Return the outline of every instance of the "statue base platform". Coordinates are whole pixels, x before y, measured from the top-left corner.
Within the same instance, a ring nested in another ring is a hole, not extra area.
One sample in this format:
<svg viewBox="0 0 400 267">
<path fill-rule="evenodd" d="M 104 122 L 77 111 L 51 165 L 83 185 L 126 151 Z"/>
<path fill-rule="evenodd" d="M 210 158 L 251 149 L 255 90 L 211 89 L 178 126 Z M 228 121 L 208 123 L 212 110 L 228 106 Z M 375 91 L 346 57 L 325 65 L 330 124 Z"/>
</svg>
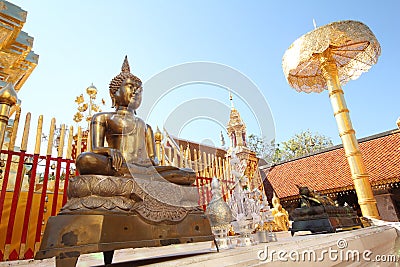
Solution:
<svg viewBox="0 0 400 267">
<path fill-rule="evenodd" d="M 152 247 L 214 240 L 208 219 L 201 210 L 195 212 L 191 212 L 181 221 L 177 223 L 169 222 L 163 222 L 155 224 L 145 221 L 137 214 L 122 215 L 106 214 L 69 214 L 54 216 L 49 218 L 39 250 L 36 254 L 35 259 L 42 259 L 56 257 L 56 267 L 75 266 L 80 255 L 90 253 L 99 252 L 103 252 L 105 264 L 110 264 L 112 261 L 114 250 L 126 248 Z"/>
<path fill-rule="evenodd" d="M 293 220 L 292 226 L 290 230 L 293 237 L 295 232 L 302 231 L 310 231 L 313 233 L 333 233 L 337 231 L 355 229 L 362 228 L 362 223 L 360 219 L 357 215 L 355 211 L 350 208 L 346 207 L 326 206 L 314 206 L 310 207 L 304 208 L 299 208 L 295 209 L 291 215 Z"/>
</svg>

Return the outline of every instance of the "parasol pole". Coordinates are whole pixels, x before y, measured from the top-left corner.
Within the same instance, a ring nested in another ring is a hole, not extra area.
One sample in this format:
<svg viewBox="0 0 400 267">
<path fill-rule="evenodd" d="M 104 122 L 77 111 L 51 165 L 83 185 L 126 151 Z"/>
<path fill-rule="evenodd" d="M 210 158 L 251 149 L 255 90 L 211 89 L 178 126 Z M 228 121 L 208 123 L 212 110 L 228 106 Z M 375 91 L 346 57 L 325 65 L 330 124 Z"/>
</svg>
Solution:
<svg viewBox="0 0 400 267">
<path fill-rule="evenodd" d="M 344 93 L 340 85 L 337 67 L 331 53 L 330 46 L 324 52 L 320 54 L 319 59 L 323 76 L 326 81 L 329 93 L 329 96 L 339 131 L 339 135 L 342 141 L 346 157 L 349 164 L 354 185 L 358 200 L 363 216 L 366 216 L 378 219 L 380 218 L 376 203 L 369 180 L 369 176 L 366 170 L 352 124 L 350 118 L 348 109 L 344 97 Z"/>
</svg>

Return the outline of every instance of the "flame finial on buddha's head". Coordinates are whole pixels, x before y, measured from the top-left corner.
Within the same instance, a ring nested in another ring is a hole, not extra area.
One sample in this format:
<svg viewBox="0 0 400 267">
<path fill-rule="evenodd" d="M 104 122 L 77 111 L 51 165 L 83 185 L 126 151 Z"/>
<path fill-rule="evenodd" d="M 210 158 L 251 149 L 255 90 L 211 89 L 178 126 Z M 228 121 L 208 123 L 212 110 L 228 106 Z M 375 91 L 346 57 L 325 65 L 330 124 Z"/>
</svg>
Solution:
<svg viewBox="0 0 400 267">
<path fill-rule="evenodd" d="M 128 60 L 126 55 L 123 63 L 123 64 L 121 68 L 121 72 L 126 72 L 130 73 L 130 68 Z"/>
<path fill-rule="evenodd" d="M 111 80 L 109 87 L 110 91 L 110 94 L 113 95 L 118 89 L 121 85 L 123 81 L 129 78 L 135 82 L 139 88 L 142 84 L 141 80 L 130 72 L 130 68 L 127 56 L 125 56 L 125 58 L 121 68 L 121 72 Z"/>
</svg>

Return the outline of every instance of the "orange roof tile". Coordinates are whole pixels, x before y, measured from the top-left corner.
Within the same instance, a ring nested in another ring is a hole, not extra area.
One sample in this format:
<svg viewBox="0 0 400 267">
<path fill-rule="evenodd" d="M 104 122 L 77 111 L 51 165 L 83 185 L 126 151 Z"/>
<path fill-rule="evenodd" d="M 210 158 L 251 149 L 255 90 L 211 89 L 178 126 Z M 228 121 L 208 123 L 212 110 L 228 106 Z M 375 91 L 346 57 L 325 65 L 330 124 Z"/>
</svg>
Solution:
<svg viewBox="0 0 400 267">
<path fill-rule="evenodd" d="M 346 189 L 354 188 L 349 166 L 345 157 L 343 146 L 339 145 L 311 155 L 295 159 L 275 165 L 268 169 L 264 169 L 267 181 L 265 181 L 266 187 L 270 184 L 279 198 L 288 198 L 299 195 L 296 185 L 308 186 L 317 191 L 338 191 Z M 365 138 L 359 140 L 360 150 L 372 185 L 382 184 L 396 182 L 400 181 L 400 130 L 393 130 Z"/>
</svg>

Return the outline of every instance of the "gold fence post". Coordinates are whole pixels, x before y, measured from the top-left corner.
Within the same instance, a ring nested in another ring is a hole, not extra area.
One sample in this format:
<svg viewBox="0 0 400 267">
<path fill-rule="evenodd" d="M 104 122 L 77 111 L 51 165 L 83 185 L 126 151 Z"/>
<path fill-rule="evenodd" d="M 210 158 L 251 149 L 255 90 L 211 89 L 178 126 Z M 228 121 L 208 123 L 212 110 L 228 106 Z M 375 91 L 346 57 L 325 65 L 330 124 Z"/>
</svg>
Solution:
<svg viewBox="0 0 400 267">
<path fill-rule="evenodd" d="M 208 171 L 207 167 L 208 169 L 207 156 L 206 154 L 203 150 L 203 177 L 208 177 Z"/>
<path fill-rule="evenodd" d="M 78 126 L 77 135 L 77 146 L 76 159 L 82 152 L 82 131 L 81 126 Z"/>
<path fill-rule="evenodd" d="M 15 115 L 14 120 L 10 134 L 8 149 L 9 151 L 13 151 L 15 147 L 16 139 L 18 131 L 19 124 L 21 112 L 21 108 L 19 105 L 16 109 L 15 107 Z M 10 113 L 11 115 L 11 112 Z"/>
<path fill-rule="evenodd" d="M 180 156 L 179 160 L 179 164 L 178 167 L 183 168 L 184 166 L 184 150 L 182 145 L 180 145 L 179 158 Z"/>
<path fill-rule="evenodd" d="M 169 166 L 173 166 L 173 160 L 172 153 L 172 149 L 171 147 L 167 147 L 168 152 L 168 156 Z"/>
<path fill-rule="evenodd" d="M 191 151 L 189 146 L 188 144 L 186 151 L 187 156 L 186 165 L 186 166 L 184 167 L 193 169 L 193 167 L 191 155 Z"/>
<path fill-rule="evenodd" d="M 194 149 L 193 154 L 193 158 L 194 156 L 193 160 L 194 166 L 194 170 L 196 174 L 196 176 L 199 176 L 198 158 L 198 154 L 196 149 Z M 197 185 L 197 181 L 196 179 L 196 183 Z"/>
</svg>

